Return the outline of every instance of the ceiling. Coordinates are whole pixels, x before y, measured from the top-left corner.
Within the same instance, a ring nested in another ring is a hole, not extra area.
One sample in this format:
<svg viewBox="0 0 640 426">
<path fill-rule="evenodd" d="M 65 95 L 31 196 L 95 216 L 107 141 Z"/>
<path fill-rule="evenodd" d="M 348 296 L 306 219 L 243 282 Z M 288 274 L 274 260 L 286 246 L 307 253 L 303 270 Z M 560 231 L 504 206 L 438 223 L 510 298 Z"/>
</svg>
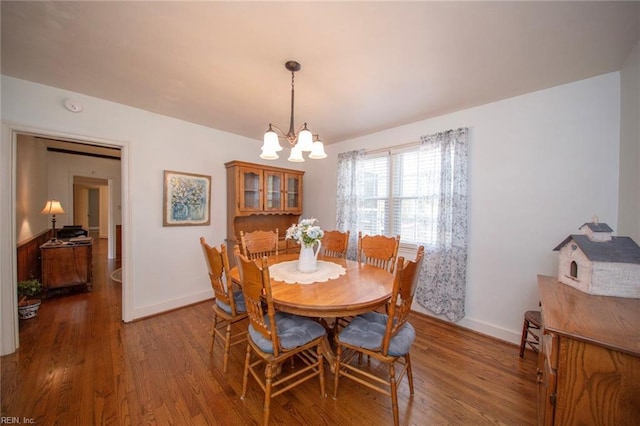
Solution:
<svg viewBox="0 0 640 426">
<path fill-rule="evenodd" d="M 291 78 L 283 63 L 293 58 L 303 67 L 295 76 L 296 127 L 304 122 L 328 144 L 482 104 L 618 70 L 640 38 L 639 2 L 262 2 L 49 2 L 1 1 L 1 66 L 2 74 L 120 103 L 259 140 L 270 122 L 287 131 L 289 123 Z"/>
</svg>

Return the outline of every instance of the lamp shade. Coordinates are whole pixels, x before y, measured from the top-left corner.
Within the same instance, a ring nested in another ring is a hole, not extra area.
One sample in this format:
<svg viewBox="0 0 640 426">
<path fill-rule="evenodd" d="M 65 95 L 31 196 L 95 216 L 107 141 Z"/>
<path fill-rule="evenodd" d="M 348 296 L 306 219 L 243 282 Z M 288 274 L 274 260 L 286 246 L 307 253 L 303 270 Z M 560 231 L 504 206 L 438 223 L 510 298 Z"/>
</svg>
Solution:
<svg viewBox="0 0 640 426">
<path fill-rule="evenodd" d="M 325 153 L 323 144 L 321 141 L 317 141 L 312 143 L 312 149 L 309 155 L 309 158 L 314 159 L 322 159 L 327 157 L 327 154 Z"/>
<path fill-rule="evenodd" d="M 276 132 L 272 130 L 271 126 L 270 124 L 269 129 L 266 133 L 265 131 L 262 149 L 264 151 L 273 151 L 278 152 L 283 149 L 279 142 L 278 136 Z"/>
<path fill-rule="evenodd" d="M 302 151 L 299 149 L 297 145 L 291 148 L 290 157 L 289 155 L 288 161 L 293 162 L 303 162 L 305 161 L 302 155 Z"/>
<path fill-rule="evenodd" d="M 61 205 L 60 201 L 53 199 L 47 201 L 44 207 L 41 212 L 41 214 L 49 215 L 66 214 L 64 210 Z"/>
<path fill-rule="evenodd" d="M 279 157 L 275 150 L 263 146 L 262 151 L 260 158 L 267 160 L 274 160 L 279 158 Z"/>
<path fill-rule="evenodd" d="M 296 147 L 302 151 L 308 152 L 312 150 L 313 136 L 311 132 L 306 127 L 306 122 L 303 130 L 301 130 L 298 136 L 298 141 Z"/>
</svg>

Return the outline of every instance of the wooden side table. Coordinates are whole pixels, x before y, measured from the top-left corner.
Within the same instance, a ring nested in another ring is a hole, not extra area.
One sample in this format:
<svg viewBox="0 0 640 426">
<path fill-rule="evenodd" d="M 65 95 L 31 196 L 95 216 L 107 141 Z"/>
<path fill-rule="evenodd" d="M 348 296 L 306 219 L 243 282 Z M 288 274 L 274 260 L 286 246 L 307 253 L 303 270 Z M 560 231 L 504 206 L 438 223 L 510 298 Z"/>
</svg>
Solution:
<svg viewBox="0 0 640 426">
<path fill-rule="evenodd" d="M 539 358 L 538 425 L 606 424 L 619 425 L 637 425 L 640 418 L 640 299 L 590 295 L 560 282 L 554 277 L 538 276 L 542 310 L 542 335 Z"/>
<path fill-rule="evenodd" d="M 50 290 L 59 289 L 69 287 L 84 286 L 87 291 L 91 291 L 92 279 L 92 239 L 87 240 L 79 243 L 61 242 L 61 241 L 48 242 L 40 246 L 41 251 L 42 271 L 42 282 L 45 294 Z"/>
</svg>

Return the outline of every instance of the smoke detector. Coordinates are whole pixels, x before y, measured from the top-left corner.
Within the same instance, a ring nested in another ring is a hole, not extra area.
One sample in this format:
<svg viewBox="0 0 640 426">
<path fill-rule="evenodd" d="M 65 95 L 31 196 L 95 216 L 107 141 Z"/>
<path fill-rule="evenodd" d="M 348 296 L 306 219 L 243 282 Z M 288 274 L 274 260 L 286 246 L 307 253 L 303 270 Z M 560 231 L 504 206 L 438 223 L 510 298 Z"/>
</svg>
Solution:
<svg viewBox="0 0 640 426">
<path fill-rule="evenodd" d="M 81 112 L 84 108 L 83 104 L 79 101 L 74 99 L 66 98 L 63 102 L 64 107 L 69 111 L 76 113 L 77 113 Z"/>
</svg>

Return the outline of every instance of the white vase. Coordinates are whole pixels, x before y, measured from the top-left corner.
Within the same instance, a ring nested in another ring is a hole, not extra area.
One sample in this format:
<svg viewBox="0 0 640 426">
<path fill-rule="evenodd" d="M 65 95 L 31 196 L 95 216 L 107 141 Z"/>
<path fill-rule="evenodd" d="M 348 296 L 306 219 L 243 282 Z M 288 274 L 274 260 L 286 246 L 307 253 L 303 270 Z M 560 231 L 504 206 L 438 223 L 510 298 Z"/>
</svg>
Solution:
<svg viewBox="0 0 640 426">
<path fill-rule="evenodd" d="M 321 242 L 317 240 L 317 244 L 308 247 L 304 245 L 301 246 L 297 269 L 301 272 L 314 272 L 317 268 L 317 259 L 321 246 Z"/>
</svg>

